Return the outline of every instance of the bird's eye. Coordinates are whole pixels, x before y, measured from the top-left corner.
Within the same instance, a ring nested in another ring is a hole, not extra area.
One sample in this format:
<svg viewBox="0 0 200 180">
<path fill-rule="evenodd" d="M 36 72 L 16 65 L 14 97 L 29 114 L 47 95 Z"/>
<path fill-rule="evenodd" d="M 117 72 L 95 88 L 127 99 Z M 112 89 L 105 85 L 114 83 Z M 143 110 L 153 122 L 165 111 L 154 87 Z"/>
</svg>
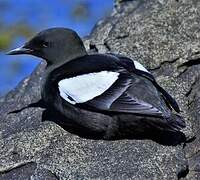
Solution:
<svg viewBox="0 0 200 180">
<path fill-rule="evenodd" d="M 47 47 L 49 46 L 49 42 L 44 41 L 42 44 L 42 46 L 46 48 Z"/>
</svg>

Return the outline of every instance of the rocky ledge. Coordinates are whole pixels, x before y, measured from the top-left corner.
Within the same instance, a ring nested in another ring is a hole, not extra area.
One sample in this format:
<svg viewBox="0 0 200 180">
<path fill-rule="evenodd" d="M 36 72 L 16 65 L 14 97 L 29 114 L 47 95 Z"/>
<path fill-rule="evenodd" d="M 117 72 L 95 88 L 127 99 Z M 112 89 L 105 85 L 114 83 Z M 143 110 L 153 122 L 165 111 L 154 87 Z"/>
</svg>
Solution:
<svg viewBox="0 0 200 180">
<path fill-rule="evenodd" d="M 108 52 L 120 53 L 136 59 L 145 65 L 155 76 L 158 82 L 178 100 L 184 117 L 187 123 L 187 127 L 184 132 L 188 139 L 187 143 L 175 145 L 163 145 L 148 139 L 142 140 L 126 140 L 108 141 L 88 139 L 81 137 L 67 131 L 55 122 L 59 121 L 59 117 L 54 121 L 51 119 L 43 121 L 43 117 L 45 113 L 45 109 L 37 107 L 28 108 L 16 113 L 9 113 L 9 112 L 23 107 L 40 99 L 40 87 L 42 74 L 45 64 L 39 65 L 35 71 L 18 85 L 17 88 L 10 92 L 4 97 L 0 99 L 0 179 L 94 179 L 171 179 L 200 179 L 200 135 L 199 131 L 200 127 L 200 56 L 200 23 L 199 19 L 200 15 L 200 1 L 196 0 L 128 0 L 121 0 L 115 2 L 115 7 L 111 16 L 98 23 L 92 32 L 90 36 L 85 38 L 85 45 L 89 51 Z"/>
</svg>

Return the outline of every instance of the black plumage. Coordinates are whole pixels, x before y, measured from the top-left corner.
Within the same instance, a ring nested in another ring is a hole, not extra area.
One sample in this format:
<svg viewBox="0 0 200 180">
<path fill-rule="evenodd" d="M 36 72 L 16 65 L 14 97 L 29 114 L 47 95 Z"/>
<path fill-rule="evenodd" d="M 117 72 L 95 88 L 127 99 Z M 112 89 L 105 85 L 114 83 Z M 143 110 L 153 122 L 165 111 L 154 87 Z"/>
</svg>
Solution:
<svg viewBox="0 0 200 180">
<path fill-rule="evenodd" d="M 172 112 L 172 107 L 178 114 L 180 111 L 177 102 L 161 87 L 157 83 L 152 74 L 145 70 L 143 66 L 136 64 L 136 62 L 124 56 L 113 54 L 100 54 L 88 55 L 80 38 L 74 31 L 64 28 L 53 28 L 41 32 L 34 37 L 22 47 L 9 52 L 10 55 L 21 54 L 30 54 L 47 60 L 47 66 L 43 82 L 42 94 L 42 98 L 45 103 L 47 108 L 52 108 L 58 111 L 66 117 L 66 119 L 70 119 L 71 125 L 80 127 L 81 131 L 90 132 L 98 135 L 105 139 L 110 139 L 119 136 L 128 136 L 132 134 L 140 134 L 150 130 L 169 131 L 178 131 L 186 125 L 182 117 Z"/>
</svg>

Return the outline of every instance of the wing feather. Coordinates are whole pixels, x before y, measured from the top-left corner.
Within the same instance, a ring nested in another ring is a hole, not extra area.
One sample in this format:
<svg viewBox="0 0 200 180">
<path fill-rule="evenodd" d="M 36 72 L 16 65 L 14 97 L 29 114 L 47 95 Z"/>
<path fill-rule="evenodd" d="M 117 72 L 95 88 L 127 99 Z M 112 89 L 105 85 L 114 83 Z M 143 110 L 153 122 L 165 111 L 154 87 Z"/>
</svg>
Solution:
<svg viewBox="0 0 200 180">
<path fill-rule="evenodd" d="M 151 81 L 158 90 L 159 91 L 160 91 L 163 96 L 163 97 L 168 105 L 172 107 L 175 111 L 179 113 L 180 112 L 180 108 L 179 108 L 178 104 L 175 99 L 160 86 L 158 84 L 152 74 L 138 62 L 124 56 L 113 54 L 110 55 L 114 56 L 119 59 L 122 64 L 131 71 L 135 73 L 144 77 L 145 77 Z"/>
</svg>

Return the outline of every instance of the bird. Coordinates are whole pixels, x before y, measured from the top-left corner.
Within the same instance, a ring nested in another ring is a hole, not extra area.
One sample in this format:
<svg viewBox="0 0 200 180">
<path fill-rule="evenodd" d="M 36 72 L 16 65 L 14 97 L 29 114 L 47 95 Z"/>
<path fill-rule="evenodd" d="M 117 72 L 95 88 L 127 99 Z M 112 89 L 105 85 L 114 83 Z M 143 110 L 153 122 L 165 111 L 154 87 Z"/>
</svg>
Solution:
<svg viewBox="0 0 200 180">
<path fill-rule="evenodd" d="M 99 137 L 103 139 L 112 139 L 120 137 L 130 137 L 139 136 L 146 133 L 152 134 L 156 132 L 177 132 L 186 127 L 184 119 L 180 116 L 180 110 L 178 104 L 174 98 L 157 83 L 154 77 L 139 61 L 129 58 L 124 55 L 113 53 L 100 53 L 88 54 L 82 40 L 76 32 L 68 28 L 57 27 L 44 30 L 38 33 L 22 46 L 8 52 L 7 55 L 17 55 L 24 54 L 36 56 L 46 61 L 47 65 L 44 73 L 41 94 L 42 99 L 47 107 L 51 108 L 63 115 L 74 127 L 79 127 L 80 132 Z"/>
</svg>

